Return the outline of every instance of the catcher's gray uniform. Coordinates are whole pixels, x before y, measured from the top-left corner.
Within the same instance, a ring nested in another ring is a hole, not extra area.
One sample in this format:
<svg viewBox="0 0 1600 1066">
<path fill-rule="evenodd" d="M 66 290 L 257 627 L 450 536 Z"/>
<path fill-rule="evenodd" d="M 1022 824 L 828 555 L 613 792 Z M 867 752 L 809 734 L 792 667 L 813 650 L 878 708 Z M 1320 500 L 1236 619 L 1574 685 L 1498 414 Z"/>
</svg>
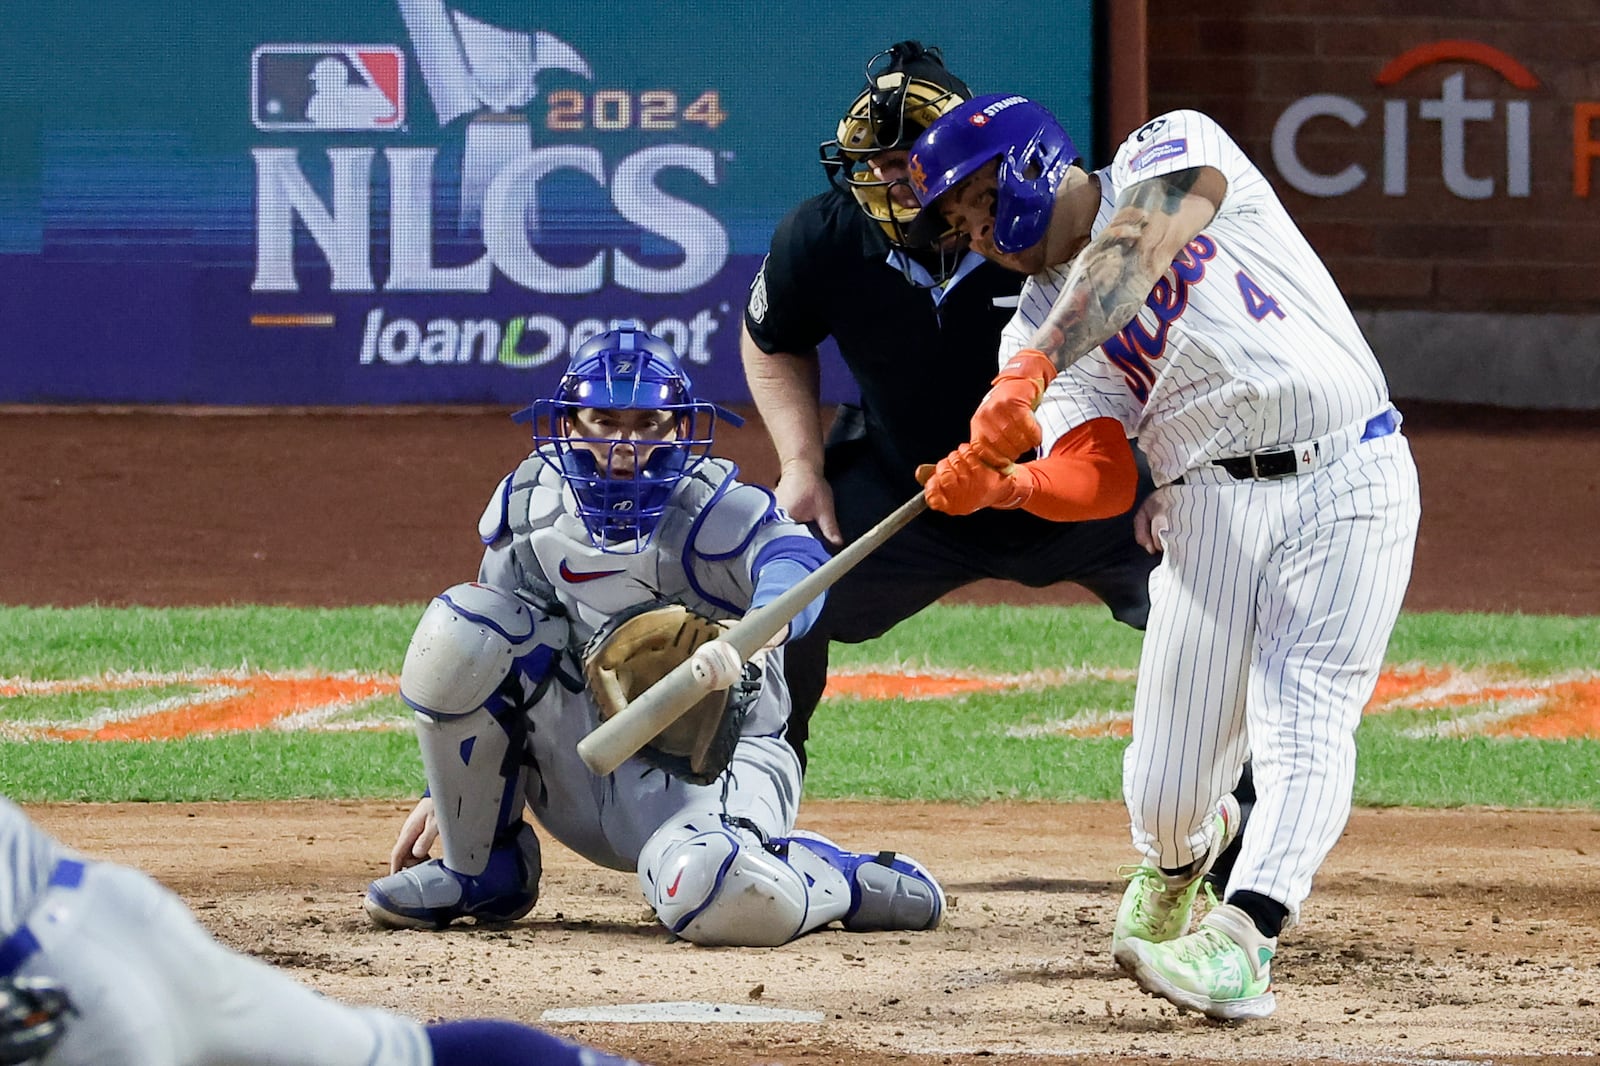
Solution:
<svg viewBox="0 0 1600 1066">
<path fill-rule="evenodd" d="M 174 894 L 143 874 L 121 866 L 91 861 L 59 845 L 8 801 L 0 797 L 0 977 L 46 977 L 63 986 L 76 1008 L 60 1040 L 42 1062 L 50 1066 L 433 1066 L 434 1057 L 422 1025 L 399 1015 L 344 1005 L 322 997 L 262 962 L 227 950 L 206 932 Z"/>
<path fill-rule="evenodd" d="M 648 550 L 635 554 L 609 554 L 594 547 L 581 522 L 563 508 L 561 478 L 535 455 L 505 480 L 479 525 L 488 546 L 480 569 L 479 582 L 501 588 L 545 590 L 565 609 L 572 627 L 570 647 L 582 647 L 612 615 L 637 603 L 676 600 L 712 617 L 737 618 L 744 614 L 755 588 L 750 565 L 766 545 L 784 537 L 811 537 L 804 528 L 777 515 L 767 490 L 735 482 L 732 463 L 710 459 L 680 484 Z M 768 835 L 781 836 L 792 830 L 800 793 L 800 768 L 782 735 L 789 705 L 779 648 L 766 653 L 769 664 L 734 755 L 733 771 L 717 786 L 692 786 L 654 770 L 637 756 L 603 779 L 590 772 L 575 751 L 577 743 L 599 724 L 598 710 L 587 692 L 552 684 L 530 713 L 533 724 L 528 743 L 532 766 L 525 792 L 535 816 L 556 839 L 599 865 L 634 870 L 646 840 L 668 819 L 692 807 L 750 819 Z"/>
<path fill-rule="evenodd" d="M 760 685 L 727 771 L 711 785 L 692 785 L 635 756 L 604 778 L 591 773 L 574 750 L 600 719 L 571 655 L 614 615 L 644 601 L 677 601 L 714 618 L 735 619 L 789 587 L 827 556 L 807 530 L 778 511 L 769 491 L 738 482 L 734 465 L 708 458 L 677 485 L 649 544 L 635 554 L 601 550 L 577 515 L 559 469 L 536 452 L 503 481 L 479 523 L 486 549 L 477 584 L 457 586 L 433 600 L 413 639 L 401 680 L 401 694 L 413 708 L 443 851 L 442 859 L 393 873 L 368 889 L 367 911 L 382 924 L 434 928 L 462 915 L 503 920 L 525 915 L 537 898 L 538 840 L 522 820 L 524 798 L 545 831 L 597 864 L 637 872 L 644 895 L 666 927 L 687 940 L 710 944 L 774 945 L 838 919 L 851 929 L 928 928 L 939 921 L 944 899 L 937 883 L 910 859 L 845 853 L 827 840 L 793 831 L 801 789 L 801 766 L 782 734 L 790 705 L 778 648 L 767 652 Z M 792 631 L 803 632 L 821 607 L 818 602 L 793 621 Z"/>
</svg>

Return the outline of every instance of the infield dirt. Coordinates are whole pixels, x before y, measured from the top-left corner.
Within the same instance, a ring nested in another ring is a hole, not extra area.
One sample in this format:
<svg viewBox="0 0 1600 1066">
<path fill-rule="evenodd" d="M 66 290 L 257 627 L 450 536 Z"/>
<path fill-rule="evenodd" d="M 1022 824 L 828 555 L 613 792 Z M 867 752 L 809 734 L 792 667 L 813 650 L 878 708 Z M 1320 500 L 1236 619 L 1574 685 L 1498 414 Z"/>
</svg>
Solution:
<svg viewBox="0 0 1600 1066">
<path fill-rule="evenodd" d="M 142 867 L 176 890 L 226 943 L 272 962 L 327 993 L 420 1016 L 496 1015 L 538 1023 L 547 1009 L 662 1001 L 698 1001 L 822 1012 L 822 1022 L 798 1024 L 552 1024 L 555 1030 L 660 1064 L 971 1064 L 994 1059 L 1030 1064 L 1123 1060 L 1383 1063 L 1449 1060 L 1546 1063 L 1600 1052 L 1600 812 L 1357 810 L 1275 964 L 1279 1010 L 1268 1022 L 1216 1026 L 1144 996 L 1112 966 L 1107 948 L 1129 843 L 1120 805 L 896 805 L 820 802 L 805 805 L 801 823 L 861 849 L 900 848 L 933 868 L 952 896 L 946 924 L 931 933 L 859 935 L 825 930 L 778 949 L 710 950 L 671 940 L 647 913 L 632 875 L 595 868 L 547 841 L 542 902 L 525 922 L 428 934 L 377 931 L 359 908 L 365 882 L 380 873 L 406 803 L 34 806 L 42 825 L 91 853 Z M 416 603 L 476 571 L 475 519 L 496 479 L 527 450 L 521 432 L 498 411 L 297 415 L 9 412 L 0 418 L 0 490 L 11 509 L 0 530 L 0 602 L 14 604 Z M 1592 416 L 1404 407 L 1423 481 L 1424 517 L 1407 609 L 1600 614 L 1600 430 Z M 776 468 L 757 423 L 722 439 L 751 480 L 768 483 Z M 1038 592 L 986 583 L 959 594 L 961 601 L 1086 602 L 1074 588 Z"/>
<path fill-rule="evenodd" d="M 1385 1063 L 1489 1058 L 1497 1062 L 1542 1062 L 1600 1051 L 1600 813 L 1359 810 L 1322 871 L 1300 926 L 1284 935 L 1275 969 L 1278 1013 L 1265 1022 L 1216 1025 L 1145 996 L 1114 968 L 1108 946 L 1121 884 L 1114 871 L 1131 857 L 1121 805 L 892 805 L 819 801 L 804 807 L 801 824 L 859 848 L 900 848 L 938 872 L 951 900 L 942 928 L 916 934 L 856 934 L 826 929 L 776 949 L 708 949 L 673 940 L 647 911 L 633 875 L 597 868 L 547 840 L 541 901 L 529 919 L 498 928 L 467 924 L 437 934 L 371 928 L 359 906 L 366 880 L 379 875 L 407 803 L 54 806 L 32 808 L 42 825 L 91 852 L 141 866 L 180 893 L 225 943 L 270 961 L 326 993 L 427 1018 L 487 1014 L 538 1023 L 546 1009 L 686 1001 L 822 1012 L 822 1022 L 791 1024 L 556 1024 L 549 1028 L 653 1063 L 707 1066 L 760 1063 L 955 1066 L 995 1060 L 1027 1064 L 1121 1060 Z"/>
</svg>

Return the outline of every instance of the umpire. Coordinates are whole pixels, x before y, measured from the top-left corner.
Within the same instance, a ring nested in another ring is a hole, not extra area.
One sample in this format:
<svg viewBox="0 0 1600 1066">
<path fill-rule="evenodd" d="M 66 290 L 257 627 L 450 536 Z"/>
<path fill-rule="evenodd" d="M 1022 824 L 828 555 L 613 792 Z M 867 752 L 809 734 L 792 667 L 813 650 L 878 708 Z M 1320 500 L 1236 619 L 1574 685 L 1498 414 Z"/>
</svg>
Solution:
<svg viewBox="0 0 1600 1066">
<path fill-rule="evenodd" d="M 913 251 L 904 233 L 919 207 L 906 179 L 906 150 L 929 123 L 972 95 L 945 67 L 939 51 L 903 40 L 868 61 L 866 89 L 851 103 L 834 139 L 820 146 L 831 188 L 797 206 L 780 222 L 747 303 L 741 349 L 748 386 L 781 461 L 776 497 L 793 518 L 807 523 L 834 548 L 853 540 L 917 492 L 916 467 L 940 459 L 968 438 L 969 420 L 995 375 L 1000 332 L 1014 312 L 1023 277 L 956 245 Z M 998 577 L 1038 588 L 1069 581 L 1090 590 L 1124 623 L 1142 630 L 1149 609 L 1147 579 L 1158 559 L 1135 544 L 1131 513 L 1104 521 L 1061 524 L 1019 511 L 989 510 L 959 517 L 930 512 L 910 523 L 830 589 L 822 615 L 807 635 L 786 647 L 785 675 L 794 701 L 787 735 L 804 768 L 809 722 L 825 686 L 830 641 L 857 643 L 877 637 L 945 594 L 981 579 Z M 831 335 L 860 390 L 859 404 L 840 406 L 824 446 L 820 415 L 818 345 Z M 1153 489 L 1141 455 L 1138 501 Z"/>
</svg>

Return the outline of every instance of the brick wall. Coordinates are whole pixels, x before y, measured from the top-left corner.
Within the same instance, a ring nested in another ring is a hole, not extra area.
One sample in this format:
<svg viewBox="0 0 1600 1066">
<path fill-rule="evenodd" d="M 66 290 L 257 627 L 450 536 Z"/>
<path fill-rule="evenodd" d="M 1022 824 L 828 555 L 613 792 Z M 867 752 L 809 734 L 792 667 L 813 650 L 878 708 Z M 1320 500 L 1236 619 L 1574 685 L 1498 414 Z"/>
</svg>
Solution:
<svg viewBox="0 0 1600 1066">
<path fill-rule="evenodd" d="M 1591 0 L 1316 0 L 1243 0 L 1225 5 L 1197 4 L 1192 0 L 1148 0 L 1150 113 L 1186 107 L 1204 110 L 1223 124 L 1265 172 L 1356 308 L 1515 313 L 1600 311 L 1600 3 Z M 1303 173 L 1325 182 L 1354 164 L 1366 172 L 1363 181 L 1339 195 L 1314 195 L 1295 186 L 1292 163 L 1274 155 L 1274 131 L 1292 104 L 1314 94 L 1331 94 L 1345 118 L 1323 113 L 1305 119 L 1292 143 Z M 1405 108 L 1405 193 L 1385 194 L 1386 111 Z M 1511 195 L 1521 176 L 1508 158 L 1520 101 L 1526 101 L 1526 196 Z M 1444 131 L 1463 130 L 1455 192 L 1445 178 Z M 1493 111 L 1487 120 L 1430 121 L 1421 112 L 1434 111 Z M 1413 61 L 1406 73 L 1379 85 L 1380 73 L 1410 52 Z M 1458 195 L 1461 189 L 1481 191 L 1483 178 L 1493 180 L 1493 194 L 1479 200 Z M 1462 91 L 1454 107 L 1443 102 L 1458 74 Z M 1574 123 L 1588 106 L 1594 123 Z M 1366 114 L 1353 126 L 1351 104 Z"/>
</svg>

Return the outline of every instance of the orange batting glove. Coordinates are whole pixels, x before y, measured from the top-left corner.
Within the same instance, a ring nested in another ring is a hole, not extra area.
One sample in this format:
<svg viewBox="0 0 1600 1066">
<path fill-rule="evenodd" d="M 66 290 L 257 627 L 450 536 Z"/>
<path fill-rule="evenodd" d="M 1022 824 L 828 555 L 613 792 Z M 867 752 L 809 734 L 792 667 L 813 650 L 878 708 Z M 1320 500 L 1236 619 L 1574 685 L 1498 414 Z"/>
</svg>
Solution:
<svg viewBox="0 0 1600 1066">
<path fill-rule="evenodd" d="M 1041 350 L 1028 348 L 1019 351 L 1004 367 L 981 402 L 970 423 L 971 442 L 983 458 L 994 465 L 1006 463 L 1039 446 L 1043 436 L 1033 413 L 1046 389 L 1058 372 L 1054 364 Z"/>
<path fill-rule="evenodd" d="M 1033 493 L 1036 484 L 1028 467 L 1007 463 L 1004 470 L 995 469 L 982 460 L 973 444 L 964 443 L 934 467 L 920 467 L 917 473 L 929 505 L 935 510 L 954 515 L 966 515 L 985 508 L 1014 509 L 1024 505 Z"/>
</svg>

